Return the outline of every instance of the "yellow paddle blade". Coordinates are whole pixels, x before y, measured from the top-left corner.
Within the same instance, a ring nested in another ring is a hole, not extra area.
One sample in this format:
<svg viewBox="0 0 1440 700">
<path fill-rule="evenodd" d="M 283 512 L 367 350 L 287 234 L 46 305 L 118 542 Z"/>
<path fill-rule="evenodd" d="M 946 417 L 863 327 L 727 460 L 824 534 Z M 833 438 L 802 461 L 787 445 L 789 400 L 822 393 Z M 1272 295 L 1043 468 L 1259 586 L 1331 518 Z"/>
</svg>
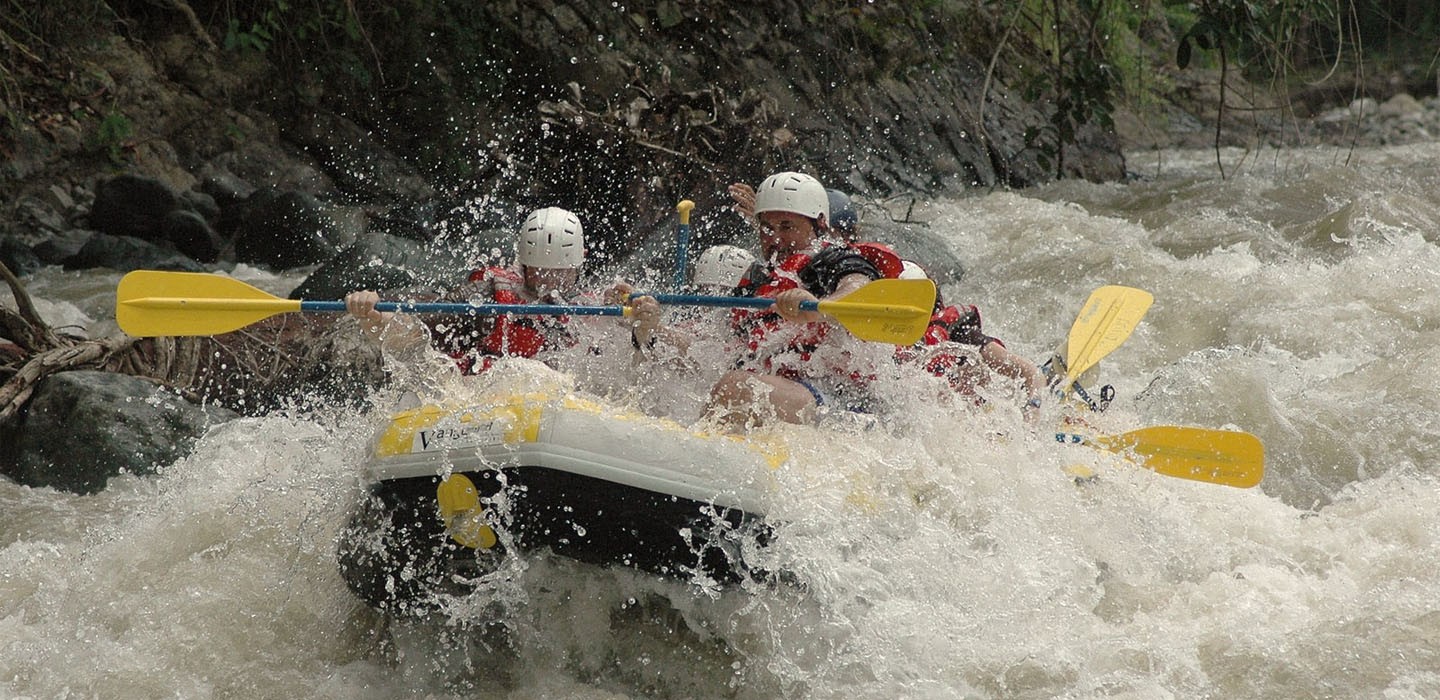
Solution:
<svg viewBox="0 0 1440 700">
<path fill-rule="evenodd" d="M 1155 426 L 1112 436 L 1100 436 L 1090 443 L 1109 450 L 1131 454 L 1145 467 L 1169 476 L 1241 488 L 1253 487 L 1262 481 L 1264 470 L 1264 446 L 1258 438 L 1245 432 L 1174 426 Z"/>
<path fill-rule="evenodd" d="M 463 474 L 453 473 L 437 486 L 437 501 L 441 518 L 447 521 L 455 516 L 466 512 L 479 505 L 478 491 L 471 480 Z"/>
<path fill-rule="evenodd" d="M 123 332 L 137 337 L 172 336 L 208 336 L 234 331 L 276 314 L 301 310 L 301 302 L 277 297 L 238 280 L 209 274 L 139 270 L 125 274 L 117 288 L 116 321 Z"/>
<path fill-rule="evenodd" d="M 496 545 L 497 539 L 493 529 L 483 520 L 483 509 L 479 503 L 478 491 L 471 480 L 463 474 L 453 473 L 437 486 L 437 501 L 440 517 L 452 538 L 461 545 L 474 549 L 488 549 Z"/>
<path fill-rule="evenodd" d="M 920 340 L 928 327 L 935 301 L 936 289 L 933 281 L 926 279 L 880 279 L 869 283 L 839 300 L 819 302 L 816 309 L 834 318 L 859 339 L 897 345 L 910 345 Z"/>
<path fill-rule="evenodd" d="M 1153 296 L 1144 290 L 1115 285 L 1110 285 L 1094 290 L 1072 326 L 1067 345 L 1067 373 L 1062 388 L 1068 389 L 1079 376 L 1120 345 L 1128 338 L 1153 302 Z"/>
</svg>

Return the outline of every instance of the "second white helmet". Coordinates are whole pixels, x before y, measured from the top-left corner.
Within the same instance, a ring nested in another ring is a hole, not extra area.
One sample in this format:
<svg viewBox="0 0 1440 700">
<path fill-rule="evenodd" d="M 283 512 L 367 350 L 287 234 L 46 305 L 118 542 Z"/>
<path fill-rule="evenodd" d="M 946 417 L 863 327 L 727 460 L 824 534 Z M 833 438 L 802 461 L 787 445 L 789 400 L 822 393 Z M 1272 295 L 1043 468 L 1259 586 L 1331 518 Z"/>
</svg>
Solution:
<svg viewBox="0 0 1440 700">
<path fill-rule="evenodd" d="M 907 260 L 902 260 L 902 270 L 899 274 L 897 279 L 929 279 L 928 275 L 924 269 L 917 263 Z"/>
<path fill-rule="evenodd" d="M 730 245 L 717 245 L 706 249 L 699 257 L 694 268 L 692 281 L 696 286 L 707 285 L 730 288 L 737 286 L 755 260 L 755 256 L 745 249 Z"/>
<path fill-rule="evenodd" d="M 549 207 L 533 211 L 521 225 L 517 248 L 517 262 L 521 265 L 534 268 L 553 269 L 581 268 L 584 257 L 584 246 L 583 229 L 579 219 L 570 211 L 556 207 Z"/>
<path fill-rule="evenodd" d="M 795 213 L 813 219 L 824 217 L 828 223 L 830 217 L 829 198 L 826 190 L 821 183 L 812 176 L 795 172 L 782 172 L 770 176 L 764 180 L 756 192 L 754 212 L 757 215 L 767 211 L 778 211 Z"/>
</svg>

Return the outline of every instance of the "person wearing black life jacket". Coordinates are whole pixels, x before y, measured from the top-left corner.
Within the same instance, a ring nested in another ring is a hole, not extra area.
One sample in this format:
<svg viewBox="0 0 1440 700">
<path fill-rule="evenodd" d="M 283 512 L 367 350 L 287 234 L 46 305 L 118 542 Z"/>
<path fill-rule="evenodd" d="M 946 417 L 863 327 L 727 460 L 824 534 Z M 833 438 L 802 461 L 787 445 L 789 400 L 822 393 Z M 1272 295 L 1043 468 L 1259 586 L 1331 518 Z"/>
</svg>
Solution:
<svg viewBox="0 0 1440 700">
<path fill-rule="evenodd" d="M 847 368 L 834 360 L 848 353 L 820 353 L 828 346 L 854 341 L 819 312 L 799 309 L 804 301 L 837 300 L 885 274 L 856 249 L 829 238 L 829 199 L 823 186 L 811 176 L 786 171 L 767 178 L 753 195 L 753 212 L 760 225 L 762 264 L 751 268 L 741 292 L 775 299 L 775 305 L 762 311 L 738 309 L 732 313 L 733 328 L 745 339 L 748 350 L 733 369 L 722 376 L 711 391 L 706 412 L 729 429 L 739 429 L 775 419 L 796 423 L 813 422 L 823 409 L 864 410 L 870 401 L 864 372 Z"/>
<path fill-rule="evenodd" d="M 1027 398 L 1023 412 L 1027 419 L 1034 419 L 1047 383 L 1044 375 L 1034 363 L 1009 350 L 1000 339 L 985 334 L 979 311 L 974 305 L 946 305 L 938 290 L 934 312 L 923 339 L 912 346 L 897 348 L 897 361 L 921 365 L 927 372 L 946 379 L 958 394 L 979 400 L 976 389 L 987 384 L 992 372 L 1008 377 L 1022 384 Z M 922 279 L 928 277 L 921 266 L 910 261 L 904 261 L 900 279 Z"/>
<path fill-rule="evenodd" d="M 415 318 L 375 310 L 379 293 L 363 289 L 345 295 L 346 311 L 359 320 L 363 334 L 381 341 L 388 350 L 402 350 L 417 347 L 428 339 L 436 348 L 450 355 L 464 374 L 477 374 L 489 368 L 498 357 L 512 356 L 535 358 L 543 352 L 576 345 L 577 339 L 568 326 L 568 316 L 449 316 L 426 324 Z M 443 295 L 443 300 L 473 303 L 522 304 L 565 304 L 595 302 L 593 297 L 568 298 L 576 291 L 584 258 L 583 226 L 574 214 L 556 206 L 534 210 L 520 227 L 513 266 L 494 266 L 473 271 L 465 282 Z M 637 348 L 650 338 L 659 324 L 660 306 L 651 298 L 634 299 L 630 319 Z"/>
</svg>

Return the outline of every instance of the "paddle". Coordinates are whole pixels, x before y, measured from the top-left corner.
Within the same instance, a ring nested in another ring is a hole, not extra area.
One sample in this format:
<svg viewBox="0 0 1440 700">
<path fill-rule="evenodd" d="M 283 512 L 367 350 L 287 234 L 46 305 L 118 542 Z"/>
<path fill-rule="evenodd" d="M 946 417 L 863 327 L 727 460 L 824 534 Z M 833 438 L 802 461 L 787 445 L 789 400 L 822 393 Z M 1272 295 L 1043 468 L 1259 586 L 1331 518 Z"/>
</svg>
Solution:
<svg viewBox="0 0 1440 700">
<path fill-rule="evenodd" d="M 484 512 L 479 500 L 478 491 L 471 480 L 463 474 L 453 472 L 437 486 L 437 502 L 441 519 L 452 538 L 457 542 L 471 549 L 489 549 L 498 542 L 493 528 L 484 523 Z"/>
<path fill-rule="evenodd" d="M 117 289 L 116 320 L 123 332 L 139 337 L 216 335 L 235 331 L 274 315 L 291 312 L 344 312 L 344 301 L 307 301 L 280 298 L 238 280 L 218 275 L 140 270 L 124 275 Z M 895 344 L 912 344 L 926 329 L 935 291 L 929 280 L 877 280 L 838 301 L 809 302 L 807 308 L 831 315 L 859 338 Z M 441 302 L 379 302 L 377 310 L 406 313 L 445 313 L 463 315 L 628 315 L 629 307 L 607 306 L 445 303 Z M 653 295 L 660 303 L 768 308 L 774 301 L 766 298 L 713 297 L 677 295 Z"/>
<path fill-rule="evenodd" d="M 1072 325 L 1067 343 L 1066 376 L 1057 388 L 1059 395 L 1072 390 L 1093 410 L 1098 410 L 1098 406 L 1077 382 L 1078 377 L 1123 343 L 1131 334 L 1153 302 L 1153 296 L 1144 290 L 1116 285 L 1108 285 L 1094 290 Z"/>
<path fill-rule="evenodd" d="M 908 345 L 917 342 L 924 334 L 929 325 L 936 292 L 934 283 L 927 279 L 880 279 L 868 283 L 840 300 L 832 301 L 808 301 L 801 304 L 801 310 L 817 310 L 835 319 L 859 339 L 897 345 Z M 774 299 L 763 297 L 735 297 L 645 293 L 636 291 L 630 297 L 649 296 L 662 304 L 766 309 L 773 305 Z"/>
<path fill-rule="evenodd" d="M 235 331 L 274 315 L 290 312 L 345 312 L 344 301 L 305 301 L 280 298 L 240 281 L 219 275 L 141 270 L 129 273 L 122 278 L 117 289 L 116 319 L 122 331 L 137 337 L 168 336 L 209 336 Z M 443 302 L 381 302 L 375 305 L 379 311 L 410 313 L 443 313 L 465 315 L 588 315 L 621 316 L 628 314 L 629 308 L 621 306 L 603 306 L 451 303 Z"/>
<path fill-rule="evenodd" d="M 1168 476 L 1241 488 L 1253 487 L 1262 481 L 1264 469 L 1264 448 L 1259 438 L 1244 432 L 1177 426 L 1155 426 L 1112 436 L 1089 437 L 1077 434 L 1056 432 L 1056 441 L 1070 444 L 1083 444 L 1127 455 L 1144 467 Z"/>
<path fill-rule="evenodd" d="M 679 220 L 677 231 L 676 266 L 674 288 L 678 290 L 683 289 L 687 281 L 687 270 L 688 242 L 690 235 L 690 214 L 695 205 L 691 200 L 682 200 L 677 205 Z"/>
</svg>

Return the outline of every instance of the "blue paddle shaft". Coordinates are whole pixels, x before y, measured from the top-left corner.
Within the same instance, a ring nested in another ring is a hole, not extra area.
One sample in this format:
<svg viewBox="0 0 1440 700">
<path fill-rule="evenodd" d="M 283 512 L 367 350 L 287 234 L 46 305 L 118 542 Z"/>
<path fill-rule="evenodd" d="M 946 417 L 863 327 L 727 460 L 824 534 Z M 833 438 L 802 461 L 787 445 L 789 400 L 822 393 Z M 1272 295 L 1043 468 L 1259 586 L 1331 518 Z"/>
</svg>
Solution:
<svg viewBox="0 0 1440 700">
<path fill-rule="evenodd" d="M 631 293 L 631 298 L 646 296 L 653 298 L 662 305 L 667 304 L 720 307 L 770 308 L 774 303 L 774 299 L 762 297 L 741 297 L 665 294 L 653 294 L 642 292 Z M 818 309 L 818 301 L 803 301 L 800 306 L 801 310 L 813 311 Z"/>
<path fill-rule="evenodd" d="M 376 309 L 383 312 L 455 314 L 482 316 L 492 316 L 505 314 L 543 316 L 572 315 L 625 316 L 625 306 L 546 305 L 542 304 L 480 304 L 433 302 L 380 302 L 375 305 Z M 344 301 L 301 301 L 300 311 L 345 312 L 346 308 Z"/>
<path fill-rule="evenodd" d="M 676 289 L 682 289 L 686 283 L 686 279 L 688 251 L 688 241 L 690 234 L 690 228 L 688 224 L 679 224 L 677 231 L 676 266 L 674 285 Z"/>
</svg>

